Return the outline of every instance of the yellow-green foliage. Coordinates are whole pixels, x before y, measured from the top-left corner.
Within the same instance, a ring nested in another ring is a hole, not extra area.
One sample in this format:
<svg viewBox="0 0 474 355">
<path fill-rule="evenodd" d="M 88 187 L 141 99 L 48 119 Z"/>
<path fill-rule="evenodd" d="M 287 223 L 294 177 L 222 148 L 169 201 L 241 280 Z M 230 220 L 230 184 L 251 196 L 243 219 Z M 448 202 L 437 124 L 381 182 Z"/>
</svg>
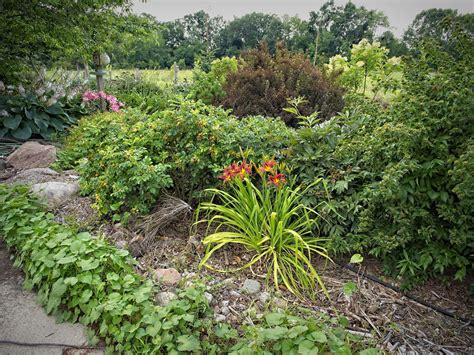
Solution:
<svg viewBox="0 0 474 355">
<path fill-rule="evenodd" d="M 379 94 L 386 96 L 388 93 L 392 93 L 400 87 L 402 66 L 401 58 L 397 57 L 393 57 L 389 58 L 389 49 L 381 46 L 379 42 L 370 43 L 367 39 L 363 39 L 358 44 L 354 44 L 351 50 L 351 54 L 349 59 L 340 55 L 330 58 L 329 63 L 325 65 L 326 70 L 331 73 L 338 75 L 338 82 L 353 92 L 365 94 L 375 97 Z"/>
</svg>

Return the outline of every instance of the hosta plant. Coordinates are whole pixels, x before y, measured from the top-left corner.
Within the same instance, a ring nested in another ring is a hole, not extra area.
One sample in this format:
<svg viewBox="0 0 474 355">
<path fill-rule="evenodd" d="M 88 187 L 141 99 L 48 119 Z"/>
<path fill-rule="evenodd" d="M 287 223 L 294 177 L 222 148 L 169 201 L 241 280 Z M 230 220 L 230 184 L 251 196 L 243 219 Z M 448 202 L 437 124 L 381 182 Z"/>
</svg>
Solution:
<svg viewBox="0 0 474 355">
<path fill-rule="evenodd" d="M 271 160 L 264 163 L 258 168 L 244 162 L 228 166 L 221 177 L 227 188 L 206 190 L 212 195 L 212 201 L 201 203 L 197 211 L 197 223 L 205 222 L 214 231 L 204 238 L 203 242 L 207 247 L 206 253 L 199 266 L 213 268 L 208 261 L 217 250 L 229 245 L 238 244 L 255 253 L 251 260 L 237 270 L 249 267 L 260 261 L 268 264 L 267 279 L 272 279 L 277 290 L 282 284 L 294 294 L 302 296 L 305 290 L 312 290 L 318 284 L 327 295 L 324 284 L 312 264 L 313 254 L 329 259 L 323 244 L 324 240 L 313 235 L 312 231 L 317 224 L 318 212 L 301 203 L 301 197 L 307 190 L 300 186 L 294 187 L 293 179 L 288 179 L 281 171 L 282 166 Z M 313 184 L 323 183 L 320 179 Z"/>
<path fill-rule="evenodd" d="M 78 120 L 66 112 L 65 102 L 53 100 L 43 101 L 36 95 L 29 92 L 22 95 L 0 95 L 0 137 L 12 137 L 19 140 L 27 140 L 33 135 L 38 135 L 46 139 L 50 137 L 52 133 L 61 132 L 73 124 Z"/>
</svg>

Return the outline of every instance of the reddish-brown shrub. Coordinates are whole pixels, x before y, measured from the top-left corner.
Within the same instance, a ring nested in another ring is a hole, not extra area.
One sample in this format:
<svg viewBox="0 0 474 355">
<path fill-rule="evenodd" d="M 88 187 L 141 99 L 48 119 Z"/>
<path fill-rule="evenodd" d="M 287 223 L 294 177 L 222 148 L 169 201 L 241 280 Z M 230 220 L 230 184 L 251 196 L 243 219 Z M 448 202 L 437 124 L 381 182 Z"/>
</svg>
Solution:
<svg viewBox="0 0 474 355">
<path fill-rule="evenodd" d="M 270 53 L 265 45 L 257 49 L 250 50 L 242 54 L 239 68 L 237 72 L 229 74 L 224 89 L 226 95 L 214 103 L 233 109 L 234 114 L 241 117 L 251 115 L 263 115 L 275 117 L 280 116 L 289 126 L 296 126 L 298 120 L 291 114 L 282 109 L 289 106 L 286 99 L 302 96 L 306 99 L 308 103 L 302 104 L 299 108 L 303 115 L 308 115 L 316 111 L 320 112 L 319 118 L 323 121 L 333 116 L 343 108 L 343 90 L 331 80 L 323 75 L 303 54 L 292 53 L 280 46 L 274 58 Z"/>
</svg>

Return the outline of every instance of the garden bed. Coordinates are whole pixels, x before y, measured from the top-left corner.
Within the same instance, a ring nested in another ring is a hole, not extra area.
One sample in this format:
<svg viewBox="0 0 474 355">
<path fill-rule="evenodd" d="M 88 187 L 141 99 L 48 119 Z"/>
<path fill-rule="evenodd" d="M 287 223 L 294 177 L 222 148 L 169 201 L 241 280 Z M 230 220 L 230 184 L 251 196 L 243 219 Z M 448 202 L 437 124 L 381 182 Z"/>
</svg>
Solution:
<svg viewBox="0 0 474 355">
<path fill-rule="evenodd" d="M 283 307 L 296 312 L 313 311 L 326 313 L 331 316 L 345 316 L 349 321 L 348 330 L 369 338 L 381 348 L 387 351 L 403 353 L 409 351 L 443 353 L 469 353 L 473 352 L 474 327 L 465 321 L 454 319 L 419 303 L 400 293 L 362 276 L 363 273 L 377 277 L 382 281 L 398 287 L 400 282 L 383 274 L 381 263 L 374 259 L 364 260 L 359 275 L 334 263 L 315 261 L 315 266 L 323 279 L 333 302 L 328 301 L 321 290 L 315 290 L 316 297 L 315 301 L 301 300 L 282 288 L 277 294 L 271 284 L 266 287 L 265 279 L 266 267 L 264 263 L 258 264 L 254 268 L 232 273 L 214 272 L 206 268 L 198 268 L 199 262 L 204 254 L 204 247 L 200 242 L 205 231 L 200 229 L 197 234 L 189 233 L 193 231 L 191 218 L 186 218 L 175 222 L 160 232 L 159 238 L 141 255 L 137 257 L 141 271 L 144 275 L 151 276 L 156 268 L 177 268 L 187 280 L 199 279 L 205 283 L 212 297 L 211 305 L 217 318 L 237 327 L 251 321 L 252 317 L 259 317 L 269 310 Z M 406 293 L 464 319 L 474 319 L 474 300 L 469 294 L 469 286 L 474 280 L 467 278 L 462 282 L 443 282 L 432 280 Z M 221 269 L 234 269 L 250 260 L 251 255 L 242 248 L 225 248 L 215 255 L 210 262 L 213 267 Z M 137 236 L 134 232 L 117 224 L 99 228 L 107 231 L 107 236 L 111 241 L 120 246 L 123 241 L 130 242 Z M 262 286 L 261 291 L 250 295 L 242 292 L 241 287 L 246 279 L 257 280 Z M 344 285 L 352 280 L 358 287 L 350 297 L 343 292 Z M 168 287 L 162 287 L 162 291 L 168 291 Z"/>
</svg>

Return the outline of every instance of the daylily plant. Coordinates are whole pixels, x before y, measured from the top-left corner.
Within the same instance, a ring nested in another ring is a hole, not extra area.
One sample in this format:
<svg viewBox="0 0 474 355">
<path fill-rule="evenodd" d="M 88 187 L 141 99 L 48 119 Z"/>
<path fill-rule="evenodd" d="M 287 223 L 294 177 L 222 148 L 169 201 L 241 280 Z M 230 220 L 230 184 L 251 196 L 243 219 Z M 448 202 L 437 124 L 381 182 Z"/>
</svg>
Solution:
<svg viewBox="0 0 474 355">
<path fill-rule="evenodd" d="M 268 264 L 268 278 L 272 278 L 276 289 L 282 285 L 291 292 L 301 296 L 305 290 L 313 290 L 317 283 L 329 298 L 323 283 L 312 264 L 312 255 L 319 255 L 329 259 L 327 252 L 323 245 L 324 240 L 313 234 L 319 216 L 316 211 L 302 204 L 301 197 L 305 191 L 323 180 L 317 181 L 304 189 L 294 186 L 294 179 L 287 180 L 287 176 L 281 172 L 285 167 L 272 159 L 257 166 L 250 164 L 245 161 L 227 166 L 220 177 L 228 188 L 206 190 L 212 194 L 211 202 L 202 202 L 197 211 L 198 218 L 204 215 L 204 220 L 198 220 L 196 224 L 204 222 L 213 230 L 203 241 L 207 248 L 206 254 L 199 265 L 214 269 L 208 262 L 214 252 L 229 244 L 238 244 L 255 253 L 251 261 L 236 270 L 249 267 L 260 261 Z M 253 183 L 259 176 L 262 183 Z M 216 270 L 224 273 L 230 270 Z"/>
</svg>

